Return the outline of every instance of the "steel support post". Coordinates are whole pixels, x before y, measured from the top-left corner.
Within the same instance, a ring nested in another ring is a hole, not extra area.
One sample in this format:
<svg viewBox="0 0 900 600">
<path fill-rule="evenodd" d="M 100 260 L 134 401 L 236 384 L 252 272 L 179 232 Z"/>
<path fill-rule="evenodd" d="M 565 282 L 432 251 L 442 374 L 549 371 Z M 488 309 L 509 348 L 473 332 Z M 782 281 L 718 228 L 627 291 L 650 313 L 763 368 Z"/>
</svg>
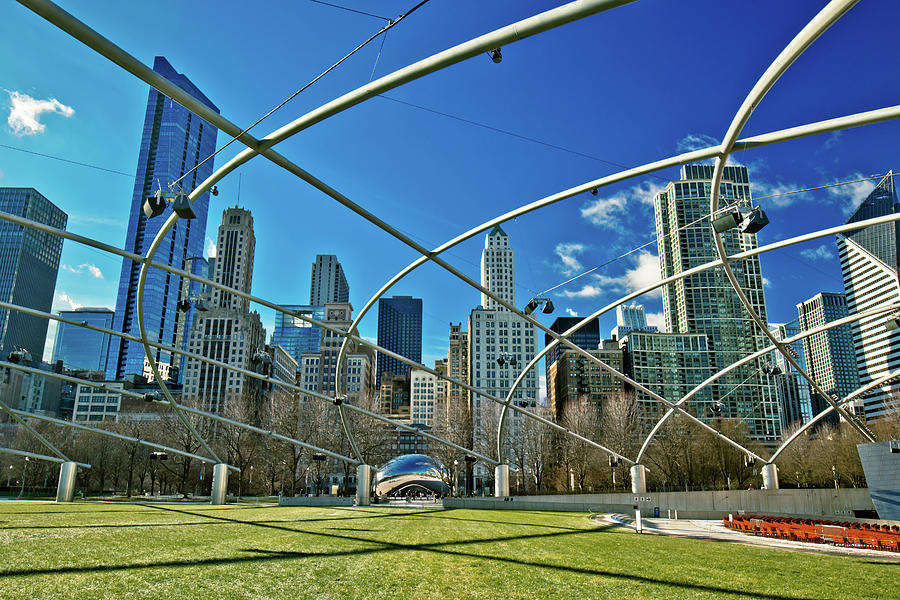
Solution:
<svg viewBox="0 0 900 600">
<path fill-rule="evenodd" d="M 509 464 L 499 464 L 494 468 L 495 484 L 495 497 L 505 497 L 509 496 Z"/>
<path fill-rule="evenodd" d="M 372 474 L 373 470 L 371 466 L 366 464 L 361 464 L 357 466 L 357 477 L 356 500 L 358 506 L 366 506 L 370 505 L 371 499 Z"/>
<path fill-rule="evenodd" d="M 762 473 L 764 489 L 771 490 L 775 490 L 779 489 L 779 483 L 776 463 L 767 463 L 762 466 Z"/>
<path fill-rule="evenodd" d="M 67 461 L 60 464 L 59 480 L 57 489 L 56 502 L 72 502 L 74 497 L 74 493 L 77 471 L 77 464 L 73 461 Z"/>
<path fill-rule="evenodd" d="M 228 469 L 228 465 L 224 463 L 216 463 L 213 468 L 213 475 L 210 504 L 215 505 L 224 505 L 226 502 L 226 498 L 229 474 Z"/>
<path fill-rule="evenodd" d="M 647 493 L 646 476 L 646 467 L 640 464 L 636 464 L 630 468 L 632 493 L 639 494 Z"/>
</svg>

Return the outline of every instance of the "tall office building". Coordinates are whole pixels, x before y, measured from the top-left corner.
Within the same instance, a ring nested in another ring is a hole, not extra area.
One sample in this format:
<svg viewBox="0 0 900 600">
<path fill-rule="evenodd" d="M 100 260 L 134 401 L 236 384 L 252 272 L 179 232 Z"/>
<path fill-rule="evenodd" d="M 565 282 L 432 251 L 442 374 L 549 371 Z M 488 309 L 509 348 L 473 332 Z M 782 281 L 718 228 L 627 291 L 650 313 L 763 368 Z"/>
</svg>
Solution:
<svg viewBox="0 0 900 600">
<path fill-rule="evenodd" d="M 836 395 L 843 398 L 856 390 L 860 385 L 853 339 L 852 326 L 847 324 L 807 337 L 802 342 L 802 354 L 808 374 L 830 395 Z M 797 305 L 799 330 L 809 330 L 846 317 L 849 313 L 845 294 L 821 293 Z M 848 408 L 856 414 L 863 415 L 863 400 L 857 400 Z M 828 406 L 823 399 L 818 399 L 818 404 Z"/>
<path fill-rule="evenodd" d="M 380 298 L 378 304 L 378 318 L 377 345 L 421 364 L 422 346 L 422 299 L 406 296 L 394 296 L 390 298 Z M 393 357 L 378 353 L 377 358 L 377 373 L 376 380 L 380 385 L 381 373 L 388 372 L 398 375 L 406 375 L 410 370 L 409 365 Z"/>
<path fill-rule="evenodd" d="M 657 326 L 648 326 L 643 306 L 638 304 L 620 305 L 616 307 L 617 325 L 611 332 L 611 338 L 620 340 L 631 331 L 648 332 L 654 332 L 658 331 Z"/>
<path fill-rule="evenodd" d="M 0 300 L 44 312 L 50 312 L 56 283 L 63 241 L 61 237 L 0 220 Z M 21 347 L 27 350 L 35 361 L 41 361 L 49 322 L 45 319 L 14 311 L 0 309 L 0 354 L 5 359 L 8 353 Z M 0 188 L 0 210 L 21 217 L 60 229 L 65 229 L 68 215 L 33 188 Z"/>
<path fill-rule="evenodd" d="M 535 327 L 519 315 L 504 308 L 482 294 L 483 305 L 471 311 L 469 318 L 469 376 L 471 385 L 494 397 L 505 398 L 521 369 L 536 355 L 537 337 Z M 482 259 L 482 286 L 511 303 L 515 301 L 514 288 L 515 284 L 513 255 L 508 235 L 497 225 L 486 236 Z M 469 397 L 473 428 L 473 440 L 485 450 L 491 447 L 494 429 L 499 421 L 500 405 L 473 393 Z M 534 407 L 538 399 L 538 374 L 535 368 L 530 370 L 514 394 L 513 403 L 519 407 Z M 507 444 L 520 433 L 522 417 L 514 410 L 508 414 Z M 476 478 L 484 476 L 482 467 L 476 470 Z"/>
<path fill-rule="evenodd" d="M 249 302 L 237 296 L 214 289 L 208 311 L 199 311 L 195 305 L 189 309 L 196 312 L 188 340 L 188 349 L 192 352 L 245 369 L 263 372 L 265 365 L 273 362 L 272 355 L 266 353 L 265 334 L 258 312 L 249 312 Z M 223 211 L 222 223 L 218 230 L 217 251 L 213 281 L 221 285 L 227 285 L 247 294 L 251 292 L 252 275 L 255 247 L 252 214 L 245 209 L 229 208 Z M 183 381 L 183 398 L 199 403 L 204 409 L 216 412 L 226 410 L 229 402 L 238 398 L 258 399 L 259 394 L 266 391 L 257 379 L 194 359 L 187 359 Z"/>
<path fill-rule="evenodd" d="M 880 306 L 900 302 L 900 287 L 898 283 L 898 248 L 900 244 L 900 224 L 893 222 L 874 226 L 837 236 L 840 260 L 846 294 L 847 307 L 850 314 L 862 312 Z M 857 320 L 851 327 L 860 385 L 865 385 L 900 368 L 900 330 L 887 330 L 884 325 L 888 317 L 883 315 Z M 892 173 L 888 173 L 846 222 L 851 223 L 898 212 L 899 206 Z M 900 382 L 892 382 L 878 388 L 864 398 L 865 420 L 877 420 L 895 413 L 900 403 L 895 399 L 900 392 Z"/>
<path fill-rule="evenodd" d="M 192 190 L 213 173 L 213 159 L 190 171 L 215 151 L 217 129 L 151 87 L 147 105 L 124 249 L 143 256 L 172 210 L 171 205 L 158 217 L 147 219 L 142 212 L 142 202 L 161 188 L 166 193 L 169 185 L 190 172 L 180 183 L 179 187 L 187 192 Z M 144 321 L 150 341 L 181 347 L 187 330 L 178 330 L 177 303 L 188 298 L 181 297 L 181 278 L 166 271 L 149 269 L 143 306 Z M 154 260 L 180 269 L 186 267 L 186 260 L 203 254 L 210 194 L 205 193 L 192 204 L 196 219 L 179 219 L 155 255 Z M 141 264 L 124 258 L 121 270 L 113 329 L 133 335 L 139 335 L 136 301 Z M 122 379 L 126 374 L 143 373 L 145 351 L 140 343 L 114 338 L 110 350 L 107 372 L 108 379 Z M 217 108 L 185 75 L 178 73 L 164 57 L 155 57 L 153 70 L 217 112 Z M 167 368 L 173 364 L 173 357 L 167 352 L 157 349 L 155 359 Z"/>
<path fill-rule="evenodd" d="M 804 423 L 812 418 L 814 402 L 809 384 L 785 357 L 782 353 L 772 351 L 771 356 L 772 363 L 778 368 L 778 373 L 771 375 L 776 391 L 783 430 L 794 423 Z M 788 323 L 780 324 L 770 324 L 770 330 L 776 338 L 781 341 L 797 335 L 802 332 L 804 328 L 799 318 Z M 804 341 L 800 340 L 789 344 L 793 349 L 795 359 L 803 369 L 810 373 L 806 359 L 807 353 L 804 347 Z"/>
<path fill-rule="evenodd" d="M 481 259 L 481 285 L 511 305 L 515 305 L 515 274 L 514 253 L 509 243 L 509 237 L 500 226 L 496 225 L 485 237 L 485 243 Z M 481 298 L 481 304 L 484 309 L 489 310 L 505 309 L 494 300 L 482 293 Z"/>
<path fill-rule="evenodd" d="M 317 255 L 316 260 L 312 265 L 310 300 L 310 305 L 324 305 L 330 303 L 349 303 L 349 286 L 341 265 L 336 255 Z"/>
<path fill-rule="evenodd" d="M 411 369 L 410 374 L 410 419 L 413 424 L 418 424 L 433 428 L 435 416 L 437 387 L 437 377 L 429 372 L 419 369 Z"/>
<path fill-rule="evenodd" d="M 448 340 L 447 374 L 450 378 L 469 385 L 469 355 L 468 332 L 463 330 L 460 324 L 449 323 Z M 456 384 L 448 384 L 447 391 L 448 401 L 448 408 L 460 401 L 468 399 L 468 391 Z"/>
<path fill-rule="evenodd" d="M 766 336 L 747 316 L 722 268 L 706 270 L 662 287 L 666 327 L 671 333 L 706 334 L 709 346 L 710 367 L 719 370 L 769 345 Z M 713 167 L 709 165 L 683 165 L 680 180 L 671 182 L 655 196 L 654 203 L 661 275 L 665 278 L 718 259 L 712 237 L 713 233 L 708 218 Z M 759 441 L 774 442 L 780 438 L 781 426 L 776 397 L 771 384 L 762 371 L 764 358 L 730 372 L 711 386 L 711 401 L 716 404 L 723 402 L 721 417 L 741 420 L 747 424 L 751 436 Z M 763 321 L 767 320 L 762 278 L 758 256 L 730 263 L 735 275 L 754 309 Z M 746 208 L 751 205 L 749 177 L 746 166 L 727 166 L 724 171 L 720 189 L 722 205 L 731 204 Z M 757 236 L 732 229 L 721 235 L 728 255 L 757 248 Z"/>
<path fill-rule="evenodd" d="M 106 371 L 107 355 L 109 347 L 110 335 L 64 322 L 60 322 L 57 329 L 52 362 L 62 361 L 65 368 L 70 369 L 81 369 L 95 371 Z M 60 311 L 59 315 L 64 318 L 83 323 L 108 329 L 112 327 L 113 311 L 107 308 L 92 308 L 84 307 L 71 311 Z"/>
<path fill-rule="evenodd" d="M 296 316 L 276 311 L 275 318 L 275 327 L 272 339 L 273 345 L 280 345 L 299 362 L 303 353 L 312 353 L 320 351 L 321 328 L 301 319 Z M 278 305 L 284 309 L 320 321 L 325 319 L 325 307 L 308 305 Z"/>
</svg>

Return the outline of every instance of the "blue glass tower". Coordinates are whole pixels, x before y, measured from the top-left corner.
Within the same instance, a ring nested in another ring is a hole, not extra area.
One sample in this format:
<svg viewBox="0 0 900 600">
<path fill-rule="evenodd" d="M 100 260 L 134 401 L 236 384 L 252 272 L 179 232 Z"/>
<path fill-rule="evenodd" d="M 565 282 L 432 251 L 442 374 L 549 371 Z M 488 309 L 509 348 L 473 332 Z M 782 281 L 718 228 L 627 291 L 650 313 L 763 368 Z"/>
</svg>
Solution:
<svg viewBox="0 0 900 600">
<path fill-rule="evenodd" d="M 65 367 L 71 369 L 87 369 L 95 371 L 106 371 L 110 335 L 60 321 L 56 335 L 53 357 L 53 362 L 62 361 Z M 60 316 L 72 320 L 109 329 L 113 322 L 113 311 L 107 308 L 89 308 L 85 307 L 72 311 L 60 311 Z"/>
<path fill-rule="evenodd" d="M 407 296 L 395 296 L 379 299 L 377 342 L 379 346 L 415 361 L 421 364 L 422 342 L 422 299 Z M 382 372 L 390 372 L 396 375 L 405 375 L 409 370 L 409 366 L 394 358 L 379 353 L 377 357 L 377 368 L 376 373 L 377 385 L 380 385 Z"/>
<path fill-rule="evenodd" d="M 151 88 L 147 105 L 126 240 L 124 249 L 144 255 L 172 209 L 169 205 L 163 215 L 147 220 L 142 211 L 142 200 L 162 187 L 163 191 L 215 151 L 217 129 L 156 90 Z M 177 316 L 177 304 L 184 288 L 178 276 L 152 268 L 148 275 L 144 298 L 144 318 L 149 340 L 181 348 L 186 330 Z M 156 254 L 153 260 L 183 269 L 187 258 L 202 256 L 210 195 L 204 194 L 193 203 L 196 219 L 178 221 Z M 140 264 L 125 259 L 122 266 L 113 329 L 139 336 L 136 301 Z M 107 378 L 120 379 L 127 374 L 143 372 L 144 352 L 141 344 L 114 338 L 110 344 Z M 183 74 L 179 74 L 164 57 L 155 57 L 154 70 L 218 113 L 217 107 Z M 186 191 L 190 191 L 212 174 L 214 161 L 210 160 L 192 172 L 179 185 Z M 156 361 L 173 365 L 173 360 L 169 353 L 156 350 Z"/>
<path fill-rule="evenodd" d="M 280 345 L 299 362 L 301 361 L 301 354 L 305 352 L 319 352 L 321 343 L 321 328 L 310 324 L 298 318 L 276 311 L 275 327 L 272 339 L 272 345 Z M 313 318 L 320 321 L 325 321 L 325 307 L 313 305 L 279 305 L 281 308 Z"/>
<path fill-rule="evenodd" d="M 57 277 L 63 239 L 54 235 L 0 220 L 0 299 L 6 302 L 46 312 L 50 311 Z M 48 324 L 47 320 L 19 312 L 0 309 L 0 353 L 5 360 L 8 353 L 20 347 L 28 350 L 34 359 L 39 361 L 42 357 Z M 33 188 L 0 188 L 0 210 L 64 230 L 68 219 L 66 214 Z"/>
</svg>

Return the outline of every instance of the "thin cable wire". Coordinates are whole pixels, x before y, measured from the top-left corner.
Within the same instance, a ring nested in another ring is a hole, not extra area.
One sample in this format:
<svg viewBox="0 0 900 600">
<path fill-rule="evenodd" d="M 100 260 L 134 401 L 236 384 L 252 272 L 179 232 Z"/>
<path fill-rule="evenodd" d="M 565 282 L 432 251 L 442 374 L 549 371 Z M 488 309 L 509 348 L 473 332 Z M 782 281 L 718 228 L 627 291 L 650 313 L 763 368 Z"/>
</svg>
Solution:
<svg viewBox="0 0 900 600">
<path fill-rule="evenodd" d="M 622 169 L 629 168 L 624 165 L 582 152 L 547 142 L 528 136 L 482 123 L 462 117 L 402 100 L 381 94 L 375 97 L 377 97 L 410 107 L 485 129 L 534 143 L 585 158 L 604 163 L 611 166 Z M 669 181 L 666 178 L 656 175 L 652 176 L 663 181 Z"/>
<path fill-rule="evenodd" d="M 659 238 L 655 238 L 625 253 L 592 268 L 546 290 L 538 294 L 542 296 L 569 283 L 626 257 L 654 243 L 658 242 Z M 890 173 L 866 178 L 852 180 L 786 192 L 751 198 L 755 201 L 788 195 L 845 185 L 878 179 L 882 179 L 888 176 L 894 177 L 894 173 Z M 666 238 L 686 229 L 710 217 L 711 216 L 707 214 L 674 230 L 668 234 L 664 235 L 662 239 Z M 738 203 L 733 203 L 720 208 L 720 212 L 736 205 Z"/>
<path fill-rule="evenodd" d="M 233 137 L 229 141 L 170 185 L 175 186 L 188 175 L 215 156 L 268 117 L 301 93 L 313 85 L 338 66 L 381 34 L 385 33 L 430 0 L 423 0 L 394 20 L 390 20 L 381 30 L 374 34 L 316 77 L 295 92 L 252 124 Z"/>
<path fill-rule="evenodd" d="M 370 75 L 369 82 L 373 80 L 376 69 L 383 50 L 387 35 L 386 31 L 382 37 L 382 38 L 379 50 L 376 56 Z"/>
<path fill-rule="evenodd" d="M 42 153 L 33 151 L 4 144 L 0 144 L 0 147 L 8 149 L 51 159 L 76 165 L 90 168 L 102 171 L 134 178 L 136 173 L 128 173 L 91 164 Z"/>
<path fill-rule="evenodd" d="M 344 6 L 328 2 L 321 0 L 308 0 L 310 1 L 319 4 L 328 6 L 355 13 L 373 17 L 381 19 L 386 21 L 390 21 L 392 19 L 375 14 Z"/>
</svg>

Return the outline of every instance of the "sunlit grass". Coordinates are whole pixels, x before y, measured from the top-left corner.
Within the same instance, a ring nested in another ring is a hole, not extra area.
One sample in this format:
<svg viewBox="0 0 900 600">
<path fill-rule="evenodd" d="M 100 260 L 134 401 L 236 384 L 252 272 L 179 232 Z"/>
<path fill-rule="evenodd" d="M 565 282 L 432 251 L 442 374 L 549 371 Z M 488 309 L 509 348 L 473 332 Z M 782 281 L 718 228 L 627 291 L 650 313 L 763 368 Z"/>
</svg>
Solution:
<svg viewBox="0 0 900 600">
<path fill-rule="evenodd" d="M 0 598 L 441 598 L 690 598 L 722 596 L 768 598 L 894 598 L 900 565 L 861 559 L 647 535 L 603 529 L 583 514 L 462 510 L 428 511 L 395 508 L 217 507 L 206 505 L 129 505 L 118 503 L 79 503 L 68 505 L 26 502 L 1 502 L 0 515 Z"/>
</svg>

